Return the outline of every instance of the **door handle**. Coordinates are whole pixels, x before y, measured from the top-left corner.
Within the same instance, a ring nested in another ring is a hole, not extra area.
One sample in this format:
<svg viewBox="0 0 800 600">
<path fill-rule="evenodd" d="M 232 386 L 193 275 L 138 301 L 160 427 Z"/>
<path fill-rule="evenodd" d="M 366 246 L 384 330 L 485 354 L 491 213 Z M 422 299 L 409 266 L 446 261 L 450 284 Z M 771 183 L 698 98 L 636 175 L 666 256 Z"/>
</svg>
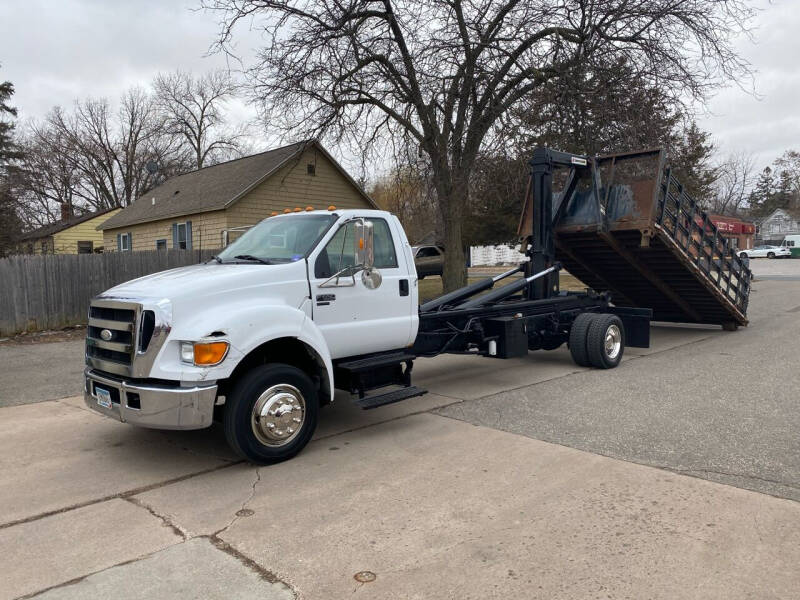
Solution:
<svg viewBox="0 0 800 600">
<path fill-rule="evenodd" d="M 409 294 L 409 283 L 407 279 L 400 279 L 399 282 L 399 295 L 402 296 L 408 296 Z"/>
<path fill-rule="evenodd" d="M 321 294 L 316 296 L 316 302 L 317 306 L 321 306 L 330 305 L 331 302 L 335 301 L 336 298 L 335 294 Z"/>
</svg>

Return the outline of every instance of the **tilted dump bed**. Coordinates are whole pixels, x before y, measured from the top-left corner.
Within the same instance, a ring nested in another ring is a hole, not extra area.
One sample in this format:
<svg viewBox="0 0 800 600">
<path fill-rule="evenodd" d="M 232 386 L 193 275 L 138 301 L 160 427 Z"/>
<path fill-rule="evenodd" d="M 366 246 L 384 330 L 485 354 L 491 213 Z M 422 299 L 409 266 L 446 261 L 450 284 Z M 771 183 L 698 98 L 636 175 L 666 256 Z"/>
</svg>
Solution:
<svg viewBox="0 0 800 600">
<path fill-rule="evenodd" d="M 718 324 L 728 327 L 747 324 L 746 313 L 750 288 L 750 272 L 706 214 L 665 166 L 663 150 L 653 150 L 591 159 L 587 168 L 573 170 L 554 180 L 554 188 L 560 182 L 565 192 L 553 196 L 553 218 L 556 256 L 570 272 L 593 289 L 611 291 L 613 303 L 619 306 L 653 308 L 653 320 Z M 529 196 L 520 224 L 530 222 L 531 201 Z"/>
</svg>

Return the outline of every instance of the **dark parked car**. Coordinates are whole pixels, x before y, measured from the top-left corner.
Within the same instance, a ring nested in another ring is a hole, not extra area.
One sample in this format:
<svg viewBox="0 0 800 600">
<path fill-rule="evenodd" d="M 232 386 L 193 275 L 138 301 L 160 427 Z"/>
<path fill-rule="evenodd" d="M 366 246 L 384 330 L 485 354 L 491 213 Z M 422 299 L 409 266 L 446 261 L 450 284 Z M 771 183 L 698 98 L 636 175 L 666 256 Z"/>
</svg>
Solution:
<svg viewBox="0 0 800 600">
<path fill-rule="evenodd" d="M 418 278 L 422 279 L 427 276 L 432 275 L 437 275 L 441 276 L 443 274 L 444 254 L 444 248 L 437 246 L 416 246 L 412 247 Z"/>
</svg>

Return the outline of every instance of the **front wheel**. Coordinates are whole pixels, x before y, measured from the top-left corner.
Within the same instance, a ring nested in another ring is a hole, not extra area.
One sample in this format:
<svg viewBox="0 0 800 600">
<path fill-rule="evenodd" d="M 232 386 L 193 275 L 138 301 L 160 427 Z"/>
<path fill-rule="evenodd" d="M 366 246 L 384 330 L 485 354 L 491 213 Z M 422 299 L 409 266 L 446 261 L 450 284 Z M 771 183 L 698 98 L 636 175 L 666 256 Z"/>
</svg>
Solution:
<svg viewBox="0 0 800 600">
<path fill-rule="evenodd" d="M 748 258 L 748 254 L 744 252 L 742 253 L 740 253 L 739 256 L 740 258 L 744 259 Z"/>
<path fill-rule="evenodd" d="M 776 256 L 774 252 L 770 252 L 767 254 L 767 258 L 770 259 L 774 259 Z"/>
<path fill-rule="evenodd" d="M 274 363 L 254 368 L 237 383 L 225 403 L 223 424 L 227 442 L 237 454 L 253 463 L 264 464 L 279 462 L 293 457 L 309 442 L 316 428 L 319 409 L 318 395 L 311 379 L 301 369 L 285 364 Z"/>
</svg>

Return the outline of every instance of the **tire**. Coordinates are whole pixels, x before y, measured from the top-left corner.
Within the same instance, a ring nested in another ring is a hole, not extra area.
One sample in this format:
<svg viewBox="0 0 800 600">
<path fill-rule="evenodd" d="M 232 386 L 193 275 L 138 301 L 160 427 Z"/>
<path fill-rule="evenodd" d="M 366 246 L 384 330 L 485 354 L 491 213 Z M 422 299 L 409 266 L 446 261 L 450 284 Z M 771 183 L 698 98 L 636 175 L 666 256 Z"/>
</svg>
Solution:
<svg viewBox="0 0 800 600">
<path fill-rule="evenodd" d="M 767 257 L 769 259 L 774 259 L 776 256 L 774 252 L 768 252 Z"/>
<path fill-rule="evenodd" d="M 570 332 L 568 344 L 573 361 L 578 365 L 584 367 L 591 366 L 588 354 L 587 343 L 587 338 L 590 324 L 593 321 L 594 313 L 582 313 L 573 321 Z"/>
<path fill-rule="evenodd" d="M 745 258 L 744 259 L 748 258 L 748 254 L 745 252 L 743 252 L 739 254 L 740 259 L 741 258 Z"/>
<path fill-rule="evenodd" d="M 240 379 L 226 401 L 223 422 L 226 439 L 233 450 L 241 457 L 256 464 L 270 464 L 290 459 L 303 449 L 310 440 L 317 426 L 319 407 L 318 397 L 314 384 L 306 373 L 295 367 L 286 364 L 274 363 L 254 368 Z"/>
<path fill-rule="evenodd" d="M 593 318 L 589 328 L 586 342 L 589 360 L 592 366 L 603 369 L 615 368 L 621 361 L 625 346 L 625 332 L 621 319 L 615 315 L 607 314 L 596 314 Z"/>
</svg>

